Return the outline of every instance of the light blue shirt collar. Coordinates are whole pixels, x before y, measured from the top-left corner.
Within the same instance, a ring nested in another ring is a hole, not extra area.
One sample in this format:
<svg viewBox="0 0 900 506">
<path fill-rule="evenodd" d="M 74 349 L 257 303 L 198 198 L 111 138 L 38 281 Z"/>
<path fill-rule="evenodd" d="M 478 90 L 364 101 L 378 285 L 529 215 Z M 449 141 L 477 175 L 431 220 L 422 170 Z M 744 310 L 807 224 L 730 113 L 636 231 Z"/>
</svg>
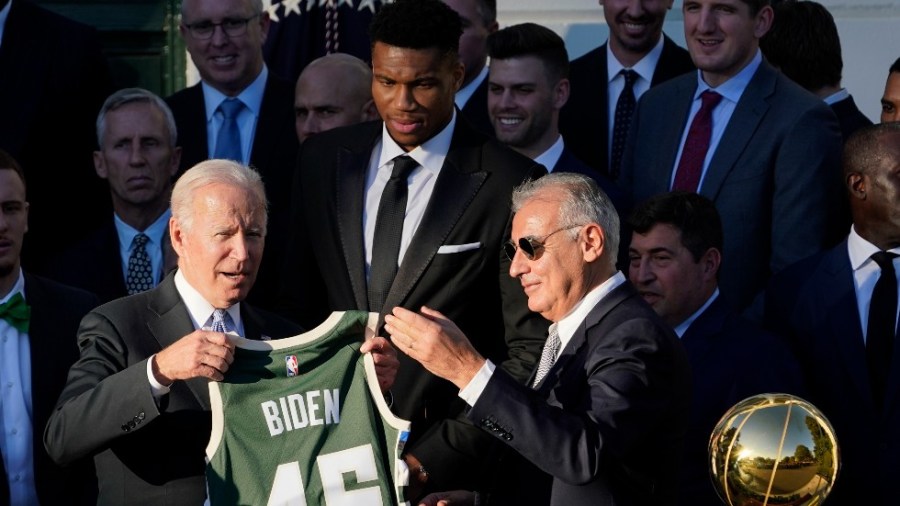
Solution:
<svg viewBox="0 0 900 506">
<path fill-rule="evenodd" d="M 260 111 L 266 84 L 268 73 L 267 67 L 263 65 L 261 72 L 254 81 L 238 94 L 236 98 L 240 99 L 246 108 L 252 113 L 254 117 L 258 118 Z M 206 121 L 210 122 L 220 104 L 229 97 L 213 87 L 204 81 L 201 81 L 204 99 L 206 116 Z"/>
<path fill-rule="evenodd" d="M 702 75 L 702 71 L 698 70 L 698 86 L 694 96 L 695 100 L 699 98 L 701 93 L 709 89 L 718 93 L 731 102 L 736 104 L 749 84 L 762 62 L 762 52 L 758 50 L 750 62 L 740 71 L 737 74 L 715 88 L 710 87 L 703 79 Z"/>
<path fill-rule="evenodd" d="M 564 149 L 564 143 L 563 138 L 560 134 L 555 143 L 533 160 L 542 165 L 550 172 L 553 170 L 560 158 Z"/>
<path fill-rule="evenodd" d="M 680 339 L 684 334 L 692 324 L 716 299 L 719 295 L 719 290 L 717 286 L 714 292 L 700 308 L 694 313 L 681 323 L 673 329 Z"/>
</svg>

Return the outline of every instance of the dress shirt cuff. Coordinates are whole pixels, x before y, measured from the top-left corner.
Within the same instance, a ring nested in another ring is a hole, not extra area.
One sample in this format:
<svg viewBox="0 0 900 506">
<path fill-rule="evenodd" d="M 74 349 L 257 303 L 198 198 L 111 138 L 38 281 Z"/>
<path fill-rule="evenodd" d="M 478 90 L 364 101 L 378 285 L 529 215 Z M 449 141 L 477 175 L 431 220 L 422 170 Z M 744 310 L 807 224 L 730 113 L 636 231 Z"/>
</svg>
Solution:
<svg viewBox="0 0 900 506">
<path fill-rule="evenodd" d="M 489 360 L 484 360 L 486 361 L 469 383 L 459 392 L 458 396 L 466 402 L 470 406 L 474 406 L 482 393 L 495 370 L 496 366 Z"/>
<path fill-rule="evenodd" d="M 151 392 L 154 398 L 159 398 L 169 393 L 170 391 L 170 386 L 165 386 L 159 383 L 155 378 L 153 374 L 152 367 L 153 362 L 156 356 L 154 353 L 147 361 L 147 374 L 151 389 Z"/>
</svg>

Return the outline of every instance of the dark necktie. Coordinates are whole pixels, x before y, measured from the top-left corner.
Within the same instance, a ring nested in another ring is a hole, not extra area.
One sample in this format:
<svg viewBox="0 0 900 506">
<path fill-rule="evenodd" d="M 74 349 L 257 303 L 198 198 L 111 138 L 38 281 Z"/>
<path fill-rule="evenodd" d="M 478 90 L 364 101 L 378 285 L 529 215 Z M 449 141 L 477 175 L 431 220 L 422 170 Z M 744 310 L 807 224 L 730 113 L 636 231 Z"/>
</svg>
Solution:
<svg viewBox="0 0 900 506">
<path fill-rule="evenodd" d="M 152 267 L 149 256 L 146 250 L 146 245 L 149 240 L 148 236 L 143 233 L 139 233 L 134 238 L 132 244 L 132 249 L 128 263 L 128 269 L 126 279 L 126 286 L 127 294 L 130 295 L 142 292 L 151 289 L 154 284 L 152 273 Z"/>
<path fill-rule="evenodd" d="M 395 158 L 391 176 L 382 193 L 376 218 L 372 250 L 372 257 L 369 275 L 368 290 L 369 311 L 382 313 L 385 301 L 397 271 L 401 239 L 407 201 L 407 179 L 412 170 L 418 166 L 417 162 L 407 155 Z"/>
<path fill-rule="evenodd" d="M 896 276 L 892 260 L 898 255 L 883 251 L 872 254 L 872 259 L 880 266 L 881 273 L 874 287 L 869 310 L 866 338 L 866 353 L 873 395 L 876 405 L 880 407 L 883 401 L 893 349 L 893 343 L 896 332 L 896 322 L 898 297 Z"/>
<path fill-rule="evenodd" d="M 634 70 L 624 69 L 619 72 L 623 75 L 625 82 L 624 87 L 618 98 L 615 110 L 610 163 L 609 175 L 611 179 L 616 180 L 620 171 L 621 160 L 624 149 L 626 139 L 630 126 L 636 103 L 633 86 L 639 76 Z"/>
<path fill-rule="evenodd" d="M 556 360 L 557 355 L 561 346 L 561 342 L 555 325 L 551 330 L 545 343 L 534 380 L 533 385 L 534 389 L 546 375 L 552 367 Z"/>
<path fill-rule="evenodd" d="M 223 113 L 224 119 L 218 134 L 215 149 L 214 158 L 225 159 L 236 161 L 240 163 L 243 161 L 241 144 L 240 131 L 237 122 L 237 117 L 245 105 L 239 99 L 233 98 L 229 98 L 220 103 L 218 109 Z"/>
<path fill-rule="evenodd" d="M 30 313 L 31 309 L 27 304 L 21 292 L 12 296 L 7 302 L 0 304 L 0 319 L 6 320 L 12 327 L 16 328 L 19 332 L 24 333 L 28 332 L 30 319 Z"/>
<path fill-rule="evenodd" d="M 719 94 L 710 90 L 706 90 L 701 95 L 702 104 L 691 124 L 678 165 L 674 183 L 672 189 L 694 192 L 698 191 L 700 180 L 705 159 L 709 148 L 712 130 L 712 112 L 723 97 Z"/>
</svg>

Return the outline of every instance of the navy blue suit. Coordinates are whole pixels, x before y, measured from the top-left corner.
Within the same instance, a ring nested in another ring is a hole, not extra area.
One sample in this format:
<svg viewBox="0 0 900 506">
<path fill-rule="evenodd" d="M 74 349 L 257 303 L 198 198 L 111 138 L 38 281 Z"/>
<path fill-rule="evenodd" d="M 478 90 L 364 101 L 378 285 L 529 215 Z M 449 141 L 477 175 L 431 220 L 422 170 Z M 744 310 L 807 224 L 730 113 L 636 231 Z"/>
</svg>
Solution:
<svg viewBox="0 0 900 506">
<path fill-rule="evenodd" d="M 766 321 L 788 337 L 801 364 L 809 393 L 808 400 L 820 409 L 833 425 L 841 453 L 841 470 L 833 491 L 826 503 L 830 506 L 866 504 L 893 504 L 896 498 L 894 481 L 900 472 L 900 346 L 895 346 L 887 385 L 883 412 L 878 412 L 872 397 L 865 353 L 865 347 L 847 244 L 846 240 L 835 247 L 796 263 L 772 279 L 766 298 Z"/>
<path fill-rule="evenodd" d="M 462 114 L 475 129 L 493 139 L 495 135 L 492 122 L 489 115 L 487 103 L 488 85 L 488 78 L 487 76 L 475 90 L 461 110 Z"/>
<path fill-rule="evenodd" d="M 719 296 L 689 327 L 681 338 L 691 365 L 693 384 L 691 419 L 685 442 L 679 504 L 694 506 L 722 506 L 710 480 L 708 448 L 711 433 L 722 416 L 736 403 L 753 395 L 772 392 L 787 393 L 803 397 L 805 393 L 799 365 L 785 341 L 762 329 L 730 309 L 723 297 Z"/>
</svg>

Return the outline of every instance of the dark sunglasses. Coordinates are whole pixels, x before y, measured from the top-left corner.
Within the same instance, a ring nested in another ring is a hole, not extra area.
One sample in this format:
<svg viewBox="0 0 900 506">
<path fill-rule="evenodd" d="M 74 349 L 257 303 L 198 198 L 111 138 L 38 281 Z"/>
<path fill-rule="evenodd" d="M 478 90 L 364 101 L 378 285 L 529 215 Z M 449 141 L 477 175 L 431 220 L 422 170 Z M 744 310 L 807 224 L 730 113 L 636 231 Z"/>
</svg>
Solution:
<svg viewBox="0 0 900 506">
<path fill-rule="evenodd" d="M 516 253 L 516 251 L 520 249 L 528 260 L 533 260 L 540 256 L 540 253 L 544 248 L 546 241 L 553 235 L 559 232 L 583 226 L 581 225 L 576 225 L 558 229 L 546 235 L 540 239 L 533 237 L 524 237 L 519 239 L 517 244 L 511 240 L 504 245 L 504 251 L 507 257 L 512 261 Z"/>
</svg>

